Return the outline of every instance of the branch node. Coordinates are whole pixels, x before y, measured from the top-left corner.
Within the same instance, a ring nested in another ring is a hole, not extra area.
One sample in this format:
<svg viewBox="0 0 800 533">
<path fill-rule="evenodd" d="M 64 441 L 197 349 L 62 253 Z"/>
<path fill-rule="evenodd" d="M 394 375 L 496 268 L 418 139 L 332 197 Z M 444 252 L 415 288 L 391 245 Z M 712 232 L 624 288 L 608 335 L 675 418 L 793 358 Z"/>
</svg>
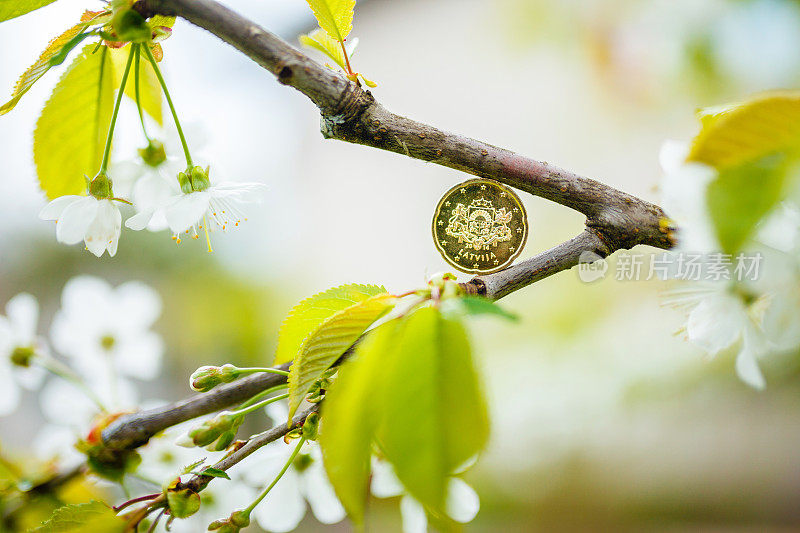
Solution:
<svg viewBox="0 0 800 533">
<path fill-rule="evenodd" d="M 278 80 L 281 84 L 287 85 L 290 83 L 293 76 L 293 71 L 291 67 L 287 66 L 283 66 L 279 71 L 277 76 Z"/>
</svg>

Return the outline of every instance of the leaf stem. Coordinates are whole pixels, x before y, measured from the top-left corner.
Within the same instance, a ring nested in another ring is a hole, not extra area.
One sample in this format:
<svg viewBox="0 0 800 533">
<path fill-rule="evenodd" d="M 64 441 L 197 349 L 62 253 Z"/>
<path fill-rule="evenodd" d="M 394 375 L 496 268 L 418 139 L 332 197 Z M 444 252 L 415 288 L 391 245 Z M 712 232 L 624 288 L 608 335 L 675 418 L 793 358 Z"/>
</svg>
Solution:
<svg viewBox="0 0 800 533">
<path fill-rule="evenodd" d="M 285 383 L 280 385 L 275 386 L 261 392 L 255 395 L 251 398 L 239 405 L 238 409 L 242 409 L 260 401 L 274 392 L 285 389 L 289 386 Z"/>
<path fill-rule="evenodd" d="M 73 370 L 59 361 L 51 357 L 40 356 L 39 363 L 42 367 L 55 375 L 64 379 L 79 388 L 103 413 L 107 413 L 108 410 L 100 399 Z"/>
<path fill-rule="evenodd" d="M 100 171 L 100 174 L 104 174 L 107 170 L 109 161 L 110 154 L 113 135 L 125 87 L 134 56 L 133 49 L 131 49 L 122 78 L 110 123 L 103 154 Z"/>
<path fill-rule="evenodd" d="M 158 492 L 156 493 L 150 494 L 142 496 L 128 500 L 117 506 L 112 508 L 117 513 L 131 505 L 138 503 L 155 499 L 163 493 Z"/>
<path fill-rule="evenodd" d="M 143 48 L 151 65 L 152 65 L 170 108 L 173 119 L 181 141 L 187 165 L 187 167 L 192 167 L 193 163 L 187 143 L 170 94 L 160 69 L 149 47 L 146 44 Z"/>
<path fill-rule="evenodd" d="M 264 367 L 253 367 L 251 368 L 240 368 L 241 375 L 247 375 L 255 373 L 269 373 L 281 375 L 285 376 L 289 376 L 289 372 L 282 370 L 274 368 Z"/>
<path fill-rule="evenodd" d="M 286 463 L 273 481 L 262 492 L 248 507 L 244 509 L 244 512 L 249 514 L 268 494 L 271 490 L 284 475 L 299 453 L 302 446 L 306 442 L 306 437 L 301 437 L 299 441 L 291 455 L 288 459 Z"/>
<path fill-rule="evenodd" d="M 344 41 L 339 41 L 342 49 L 346 64 L 347 70 L 347 74 L 351 76 L 355 76 L 355 74 L 352 69 L 349 58 L 348 54 Z"/>
<path fill-rule="evenodd" d="M 247 406 L 241 408 L 235 411 L 231 411 L 229 414 L 234 416 L 243 415 L 250 413 L 277 401 L 288 398 L 289 393 L 277 396 L 253 403 Z"/>
<path fill-rule="evenodd" d="M 147 131 L 145 123 L 144 115 L 141 103 L 140 90 L 140 68 L 141 44 L 137 43 L 132 43 L 134 54 L 135 52 L 134 76 L 135 100 L 143 133 L 148 143 L 151 143 L 151 139 Z"/>
</svg>

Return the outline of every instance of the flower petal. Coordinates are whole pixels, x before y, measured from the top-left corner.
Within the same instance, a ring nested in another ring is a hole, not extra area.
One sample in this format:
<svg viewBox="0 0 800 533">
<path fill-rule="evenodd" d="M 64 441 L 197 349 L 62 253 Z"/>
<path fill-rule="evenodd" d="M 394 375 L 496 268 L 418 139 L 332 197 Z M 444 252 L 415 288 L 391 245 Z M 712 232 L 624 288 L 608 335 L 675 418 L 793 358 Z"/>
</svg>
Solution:
<svg viewBox="0 0 800 533">
<path fill-rule="evenodd" d="M 33 344 L 36 334 L 39 312 L 39 306 L 36 298 L 29 294 L 25 293 L 21 293 L 12 298 L 6 305 L 6 313 L 14 333 L 16 342 L 21 346 L 28 346 Z"/>
<path fill-rule="evenodd" d="M 306 511 L 306 506 L 299 489 L 299 481 L 295 472 L 290 470 L 281 478 L 268 495 L 255 509 L 253 513 L 259 526 L 267 531 L 278 533 L 284 533 L 294 530 L 303 518 Z"/>
<path fill-rule="evenodd" d="M 105 280 L 94 276 L 81 275 L 72 278 L 66 283 L 62 292 L 62 310 L 68 314 L 73 315 L 77 318 L 94 318 L 107 317 L 112 309 L 110 304 L 114 302 L 114 294 L 112 288 Z"/>
<path fill-rule="evenodd" d="M 57 222 L 56 229 L 56 236 L 58 241 L 67 244 L 76 244 L 84 239 L 87 230 L 97 214 L 99 203 L 94 197 L 87 196 L 73 202 L 68 205 L 63 211 Z"/>
<path fill-rule="evenodd" d="M 5 416 L 15 411 L 19 403 L 20 397 L 20 391 L 16 384 L 11 377 L 10 373 L 4 373 L 0 376 L 0 416 Z"/>
<path fill-rule="evenodd" d="M 149 173 L 137 182 L 134 194 L 135 204 L 138 209 L 153 209 L 166 206 L 171 199 L 181 195 L 181 191 L 176 187 L 177 183 L 173 181 L 168 181 L 158 173 Z"/>
<path fill-rule="evenodd" d="M 402 525 L 403 533 L 427 533 L 427 517 L 424 509 L 420 503 L 410 496 L 406 495 L 400 500 L 400 508 L 402 520 Z"/>
<path fill-rule="evenodd" d="M 150 332 L 138 336 L 124 343 L 115 351 L 114 362 L 118 371 L 122 374 L 144 380 L 151 380 L 158 376 L 164 352 L 164 345 L 160 335 Z"/>
<path fill-rule="evenodd" d="M 31 443 L 32 448 L 37 458 L 43 461 L 50 461 L 55 459 L 61 468 L 76 467 L 85 460 L 85 456 L 74 448 L 75 443 L 79 440 L 78 435 L 72 430 L 67 427 L 47 424 L 38 432 Z"/>
<path fill-rule="evenodd" d="M 46 419 L 55 424 L 69 427 L 76 431 L 81 432 L 87 429 L 87 426 L 91 419 L 98 411 L 97 407 L 73 384 L 60 380 L 51 380 L 44 387 L 39 395 L 40 407 Z"/>
<path fill-rule="evenodd" d="M 199 222 L 208 209 L 211 198 L 210 194 L 205 191 L 200 191 L 182 195 L 173 203 L 165 209 L 165 216 L 170 229 L 174 233 L 181 233 Z"/>
<path fill-rule="evenodd" d="M 333 488 L 325 473 L 323 463 L 317 459 L 301 475 L 301 487 L 316 519 L 323 524 L 336 524 L 345 518 L 346 512 L 336 496 Z"/>
<path fill-rule="evenodd" d="M 48 203 L 39 213 L 39 218 L 43 220 L 57 220 L 62 214 L 65 209 L 72 203 L 78 200 L 85 198 L 84 196 L 76 195 L 66 195 L 57 198 Z"/>
<path fill-rule="evenodd" d="M 245 182 L 241 183 L 233 182 L 223 182 L 210 188 L 209 191 L 212 196 L 219 198 L 225 198 L 237 201 L 243 203 L 251 203 L 260 202 L 266 189 L 266 185 L 254 182 Z"/>
<path fill-rule="evenodd" d="M 44 368 L 38 365 L 32 365 L 26 368 L 14 367 L 13 372 L 16 381 L 24 388 L 30 390 L 35 390 L 39 388 L 43 382 L 47 372 Z"/>
<path fill-rule="evenodd" d="M 398 496 L 404 493 L 405 489 L 397 477 L 390 463 L 373 458 L 372 463 L 371 493 L 378 498 L 388 498 Z"/>
<path fill-rule="evenodd" d="M 137 281 L 131 281 L 123 284 L 115 289 L 115 299 L 119 310 L 124 316 L 124 321 L 132 330 L 140 330 L 150 328 L 162 312 L 162 303 L 160 295 L 150 286 Z"/>
<path fill-rule="evenodd" d="M 760 341 L 759 333 L 752 328 L 747 328 L 744 332 L 742 346 L 736 360 L 735 366 L 738 376 L 747 384 L 759 390 L 764 390 L 766 383 L 757 362 L 757 356 L 761 353 L 763 346 Z"/>
<path fill-rule="evenodd" d="M 125 226 L 135 231 L 139 231 L 145 229 L 149 224 L 154 214 L 154 209 L 148 209 L 140 211 L 126 220 Z"/>
<path fill-rule="evenodd" d="M 476 491 L 460 478 L 451 478 L 448 484 L 448 489 L 446 501 L 446 506 L 447 514 L 454 520 L 461 523 L 466 523 L 471 521 L 477 514 L 480 508 L 480 501 Z"/>
<path fill-rule="evenodd" d="M 144 165 L 133 161 L 123 161 L 112 165 L 109 174 L 112 180 L 115 196 L 123 198 L 130 199 L 135 185 L 141 177 L 145 174 L 146 170 Z"/>
<path fill-rule="evenodd" d="M 113 247 L 115 253 L 116 251 L 116 243 L 119 237 L 121 229 L 121 214 L 119 208 L 110 200 L 104 199 L 98 201 L 98 206 L 96 216 L 86 231 L 85 240 L 86 247 L 96 256 L 99 257 L 108 249 Z M 110 253 L 111 256 L 115 255 Z"/>
<path fill-rule="evenodd" d="M 709 353 L 710 355 L 714 355 L 733 344 L 740 336 L 747 320 L 746 313 L 740 300 L 734 296 L 724 293 L 709 295 L 690 313 L 686 328 L 689 339 Z"/>
</svg>

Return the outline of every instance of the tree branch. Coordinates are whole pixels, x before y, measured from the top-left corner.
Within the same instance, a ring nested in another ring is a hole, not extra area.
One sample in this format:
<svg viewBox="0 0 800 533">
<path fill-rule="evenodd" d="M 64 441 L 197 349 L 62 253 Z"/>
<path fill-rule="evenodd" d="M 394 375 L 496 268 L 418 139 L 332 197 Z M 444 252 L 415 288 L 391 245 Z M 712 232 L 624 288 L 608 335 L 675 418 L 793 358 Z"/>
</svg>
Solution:
<svg viewBox="0 0 800 533">
<path fill-rule="evenodd" d="M 674 244 L 668 219 L 660 207 L 599 182 L 486 143 L 439 129 L 392 113 L 379 104 L 370 93 L 340 74 L 321 65 L 262 27 L 212 0 L 140 0 L 136 7 L 146 16 L 154 14 L 177 15 L 210 32 L 239 50 L 276 76 L 280 83 L 293 87 L 307 96 L 320 110 L 322 117 L 322 132 L 325 137 L 370 146 L 456 169 L 470 174 L 486 177 L 577 210 L 587 216 L 587 225 L 604 243 L 607 253 L 641 244 L 670 249 Z"/>
<path fill-rule="evenodd" d="M 276 76 L 277 80 L 302 92 L 320 109 L 324 137 L 378 148 L 498 181 L 581 212 L 586 216 L 586 230 L 574 238 L 551 249 L 494 274 L 479 276 L 462 285 L 467 292 L 498 299 L 539 280 L 576 265 L 582 253 L 588 251 L 604 257 L 618 250 L 641 244 L 667 249 L 673 247 L 675 229 L 660 207 L 599 182 L 486 143 L 439 129 L 392 113 L 379 104 L 371 94 L 339 73 L 322 66 L 275 35 L 213 0 L 139 0 L 135 7 L 146 17 L 158 14 L 179 16 L 208 31 L 239 50 Z M 103 431 L 103 442 L 111 448 L 126 449 L 143 445 L 155 434 L 173 425 L 228 407 L 286 380 L 283 376 L 265 374 L 253 376 L 175 404 L 122 417 Z"/>
<path fill-rule="evenodd" d="M 216 469 L 226 471 L 231 468 L 262 447 L 283 437 L 291 431 L 302 426 L 309 415 L 319 410 L 319 404 L 312 405 L 312 407 L 293 418 L 291 426 L 282 421 L 278 421 L 275 426 L 264 432 L 254 436 L 247 441 L 242 447 L 231 453 L 212 466 Z M 196 492 L 203 490 L 213 478 L 212 476 L 197 475 L 184 484 L 180 484 L 179 488 L 188 488 Z"/>
<path fill-rule="evenodd" d="M 315 404 L 310 408 L 292 419 L 291 425 L 283 423 L 277 423 L 273 428 L 252 437 L 239 448 L 232 452 L 216 463 L 211 467 L 225 472 L 262 447 L 283 437 L 293 430 L 302 427 L 308 416 L 319 411 L 319 404 Z M 145 506 L 131 513 L 134 523 L 154 510 L 168 505 L 164 493 L 153 498 L 149 495 L 126 502 L 118 509 L 123 509 L 131 504 L 143 500 L 150 500 Z M 178 491 L 187 489 L 197 493 L 205 489 L 215 476 L 197 474 L 185 482 L 180 483 L 171 490 Z"/>
<path fill-rule="evenodd" d="M 497 300 L 523 287 L 578 264 L 581 254 L 585 252 L 592 252 L 602 257 L 608 255 L 609 251 L 604 242 L 592 229 L 588 229 L 574 238 L 551 249 L 501 271 L 489 275 L 477 276 L 463 285 L 467 293 L 483 295 L 492 300 Z"/>
<path fill-rule="evenodd" d="M 182 401 L 120 417 L 107 427 L 102 434 L 103 442 L 107 447 L 118 450 L 135 448 L 146 444 L 150 438 L 165 429 L 200 416 L 218 411 L 242 402 L 263 391 L 286 382 L 286 376 L 269 373 L 258 373 L 217 388 L 207 393 L 200 393 Z M 282 370 L 288 370 L 291 362 L 275 367 Z"/>
</svg>

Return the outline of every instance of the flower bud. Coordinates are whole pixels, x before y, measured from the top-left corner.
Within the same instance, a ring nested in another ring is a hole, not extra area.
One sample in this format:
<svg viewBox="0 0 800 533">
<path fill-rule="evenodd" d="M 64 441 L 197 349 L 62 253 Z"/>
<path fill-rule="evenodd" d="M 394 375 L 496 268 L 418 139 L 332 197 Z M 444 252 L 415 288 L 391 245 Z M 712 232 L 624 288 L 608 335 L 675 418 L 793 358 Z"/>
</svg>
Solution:
<svg viewBox="0 0 800 533">
<path fill-rule="evenodd" d="M 128 7 L 124 7 L 115 11 L 112 18 L 111 25 L 115 35 L 121 41 L 142 42 L 146 42 L 150 40 L 152 35 L 152 31 L 142 15 L 136 11 Z"/>
<path fill-rule="evenodd" d="M 233 365 L 226 364 L 220 367 L 212 366 L 204 366 L 197 369 L 190 377 L 190 385 L 192 389 L 201 392 L 206 392 L 223 383 L 229 383 L 239 378 L 241 374 L 241 370 Z"/>
<path fill-rule="evenodd" d="M 194 514 L 199 510 L 201 503 L 200 494 L 189 489 L 176 490 L 172 489 L 167 489 L 166 494 L 170 514 L 178 518 L 186 518 Z"/>
<path fill-rule="evenodd" d="M 153 26 L 152 29 L 152 38 L 153 42 L 158 42 L 164 40 L 168 38 L 172 35 L 172 28 L 165 26 Z"/>
<path fill-rule="evenodd" d="M 302 436 L 308 440 L 313 441 L 317 439 L 320 419 L 320 417 L 318 413 L 315 412 L 308 415 L 305 421 L 302 426 Z"/>
<path fill-rule="evenodd" d="M 460 295 L 462 291 L 461 287 L 457 282 L 457 277 L 451 273 L 436 273 L 429 279 L 428 284 L 431 288 L 431 293 L 435 299 L 443 300 L 455 297 Z"/>
<path fill-rule="evenodd" d="M 102 173 L 98 173 L 89 183 L 89 193 L 94 197 L 98 199 L 107 199 L 113 197 L 112 182 L 108 176 Z"/>
<path fill-rule="evenodd" d="M 213 442 L 205 447 L 205 449 L 211 452 L 215 452 L 222 451 L 226 450 L 230 444 L 234 441 L 236 434 L 236 430 L 238 427 L 236 429 L 230 430 L 223 433 Z"/>
<path fill-rule="evenodd" d="M 167 160 L 165 149 L 163 143 L 153 140 L 151 140 L 146 147 L 138 150 L 138 152 L 144 163 L 151 167 L 157 167 Z"/>
<path fill-rule="evenodd" d="M 11 352 L 10 359 L 13 365 L 21 367 L 30 367 L 32 359 L 35 357 L 35 350 L 31 347 L 17 347 Z"/>
<path fill-rule="evenodd" d="M 243 510 L 238 510 L 240 511 L 235 511 L 231 514 L 230 519 L 231 524 L 240 528 L 248 527 L 250 523 L 250 513 Z"/>
<path fill-rule="evenodd" d="M 180 172 L 177 177 L 182 192 L 186 194 L 193 192 L 190 176 L 184 172 Z"/>
<path fill-rule="evenodd" d="M 250 522 L 250 512 L 243 510 L 235 511 L 226 519 L 214 521 L 208 527 L 208 531 L 217 531 L 220 533 L 238 533 L 243 528 L 249 526 Z"/>
<path fill-rule="evenodd" d="M 102 441 L 102 431 L 114 421 L 127 413 L 114 413 L 100 417 L 83 440 L 78 441 L 76 448 L 87 457 L 87 465 L 93 473 L 112 481 L 120 481 L 128 473 L 135 471 L 142 459 L 135 450 L 118 450 L 106 447 Z"/>
<path fill-rule="evenodd" d="M 222 412 L 213 418 L 205 421 L 195 428 L 189 431 L 187 435 L 177 440 L 176 444 L 186 447 L 190 447 L 190 441 L 193 446 L 202 447 L 208 446 L 216 441 L 225 433 L 232 432 L 232 434 L 225 444 L 221 449 L 225 449 L 232 441 L 235 436 L 236 431 L 243 421 L 243 415 L 235 415 L 228 412 Z"/>
<path fill-rule="evenodd" d="M 207 189 L 210 185 L 209 172 L 209 168 L 204 169 L 198 166 L 196 166 L 191 169 L 191 181 L 192 187 L 194 191 L 203 191 Z"/>
</svg>

